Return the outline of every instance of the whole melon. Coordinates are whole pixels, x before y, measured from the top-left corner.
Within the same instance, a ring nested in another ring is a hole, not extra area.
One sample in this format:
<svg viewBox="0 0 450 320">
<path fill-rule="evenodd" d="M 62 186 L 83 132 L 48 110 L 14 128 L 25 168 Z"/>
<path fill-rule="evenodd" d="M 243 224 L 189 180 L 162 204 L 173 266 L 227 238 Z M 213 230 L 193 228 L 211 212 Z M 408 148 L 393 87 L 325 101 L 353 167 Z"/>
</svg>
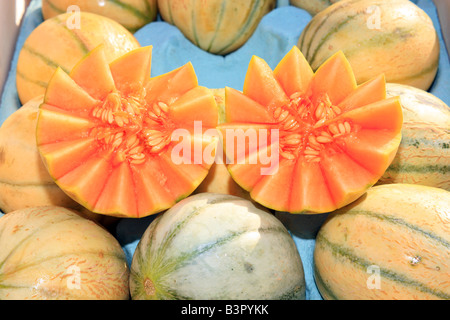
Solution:
<svg viewBox="0 0 450 320">
<path fill-rule="evenodd" d="M 133 33 L 145 25 L 155 20 L 157 15 L 157 0 L 123 0 L 119 1 L 113 0 L 94 1 L 90 0 L 79 0 L 75 1 L 71 0 L 42 0 L 42 13 L 45 20 L 68 11 L 72 5 L 76 5 L 79 10 L 98 14 L 112 19 L 116 21 Z"/>
<path fill-rule="evenodd" d="M 313 16 L 325 9 L 329 6 L 341 0 L 291 0 L 289 1 L 290 5 L 291 5 L 305 10 Z"/>
<path fill-rule="evenodd" d="M 159 12 L 164 21 L 175 26 L 193 43 L 200 48 L 208 52 L 215 54 L 224 55 L 236 50 L 240 47 L 251 37 L 263 16 L 272 10 L 276 4 L 276 0 L 263 0 L 259 1 L 241 0 L 210 0 L 206 1 L 184 0 L 158 0 L 158 6 Z"/>
<path fill-rule="evenodd" d="M 450 108 L 441 99 L 426 91 L 405 85 L 388 83 L 386 87 L 388 97 L 400 96 L 404 117 L 402 131 L 402 141 L 399 147 L 397 154 L 392 163 L 378 183 L 405 183 L 427 185 L 442 188 L 450 192 Z"/>
<path fill-rule="evenodd" d="M 36 27 L 26 39 L 23 46 L 20 50 L 17 63 L 16 81 L 19 98 L 22 104 L 39 95 L 44 94 L 48 83 L 58 66 L 68 73 L 86 54 L 99 45 L 103 43 L 107 60 L 111 62 L 126 53 L 140 46 L 133 34 L 115 21 L 106 17 L 87 12 L 74 12 L 62 14 L 46 20 Z"/>
<path fill-rule="evenodd" d="M 450 192 L 439 188 L 408 184 L 389 184 L 373 187 L 362 197 L 346 207 L 332 213 L 321 228 L 317 236 L 314 254 L 315 280 L 318 288 L 324 299 L 349 300 L 407 300 L 450 299 Z"/>
<path fill-rule="evenodd" d="M 204 193 L 186 198 L 152 221 L 140 240 L 133 255 L 130 278 L 130 291 L 132 299 L 143 300 L 196 299 L 194 300 L 211 299 L 219 300 L 226 299 L 305 299 L 305 281 L 302 262 L 292 238 L 280 221 L 270 214 L 257 208 L 249 201 L 235 196 Z"/>
<path fill-rule="evenodd" d="M 43 101 L 43 97 L 41 96 L 31 100 L 25 104 L 7 118 L 0 128 L 0 209 L 6 213 L 20 209 L 30 207 L 49 205 L 61 206 L 71 208 L 77 208 L 79 205 L 68 196 L 56 185 L 43 164 L 36 145 L 36 128 L 39 106 Z"/>
<path fill-rule="evenodd" d="M 111 234 L 94 222 L 79 215 L 73 211 L 61 207 L 47 206 L 22 209 L 6 214 L 0 218 L 0 300 L 124 300 L 129 298 L 129 289 L 128 285 L 129 269 L 126 263 L 125 255 L 119 243 Z"/>
<path fill-rule="evenodd" d="M 337 51 L 343 51 L 350 63 L 359 84 L 367 81 L 384 72 L 387 82 L 405 84 L 425 90 L 429 89 L 436 75 L 439 62 L 440 46 L 438 36 L 431 19 L 426 12 L 410 1 L 400 0 L 341 0 L 318 13 L 311 20 L 302 32 L 297 44 L 314 70 Z"/>
</svg>

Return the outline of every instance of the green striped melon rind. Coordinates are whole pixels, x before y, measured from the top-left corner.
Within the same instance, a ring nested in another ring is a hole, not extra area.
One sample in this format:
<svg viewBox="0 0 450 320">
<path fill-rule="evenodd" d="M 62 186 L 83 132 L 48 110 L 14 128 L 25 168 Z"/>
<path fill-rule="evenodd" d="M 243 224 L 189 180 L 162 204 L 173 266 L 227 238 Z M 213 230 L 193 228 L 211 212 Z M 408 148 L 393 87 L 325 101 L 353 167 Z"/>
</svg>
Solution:
<svg viewBox="0 0 450 320">
<path fill-rule="evenodd" d="M 112 19 L 89 12 L 81 12 L 79 17 L 82 28 L 73 28 L 67 23 L 71 21 L 72 13 L 58 15 L 44 21 L 30 33 L 20 50 L 17 63 L 16 78 L 16 85 L 20 101 L 24 104 L 31 99 L 44 93 L 49 81 L 58 66 L 65 72 L 69 73 L 79 60 L 100 44 L 104 44 L 108 62 L 113 61 L 125 53 L 141 46 L 136 38 L 124 27 Z M 91 25 L 95 28 L 90 29 Z"/>
<path fill-rule="evenodd" d="M 182 33 L 194 44 L 198 47 L 208 52 L 219 55 L 224 55 L 236 50 L 244 44 L 252 35 L 263 16 L 272 10 L 276 5 L 276 0 L 253 0 L 240 3 L 240 1 L 211 0 L 209 5 L 212 9 L 216 5 L 220 6 L 220 10 L 216 13 L 214 17 L 206 17 L 211 23 L 216 22 L 213 28 L 208 24 L 208 30 L 202 30 L 199 26 L 200 19 L 206 19 L 197 13 L 197 10 L 204 6 L 204 3 L 198 0 L 189 0 L 187 6 L 188 13 L 185 17 L 180 17 L 173 12 L 171 2 L 176 3 L 172 5 L 181 6 L 180 1 L 158 0 L 158 4 L 161 15 L 165 21 L 179 28 Z M 239 21 L 236 20 L 236 15 L 238 11 L 244 12 L 245 9 L 244 18 Z M 228 37 L 227 34 L 232 34 L 232 37 Z M 222 39 L 224 36 L 226 40 Z"/>
<path fill-rule="evenodd" d="M 327 219 L 317 235 L 314 256 L 314 275 L 317 286 L 324 299 L 333 300 L 362 299 L 450 299 L 450 285 L 447 280 L 450 269 L 450 230 L 448 222 L 450 210 L 450 193 L 440 188 L 407 184 L 392 184 L 373 187 L 366 195 L 350 205 L 334 212 Z M 371 275 L 368 269 L 372 266 L 378 266 L 380 281 L 380 288 L 369 288 L 367 284 Z M 411 259 L 411 253 L 418 259 L 413 263 Z M 390 242 L 390 247 L 382 245 Z M 427 246 L 419 247 L 420 242 Z M 396 259 L 403 260 L 400 264 Z M 389 293 L 386 288 L 392 289 Z"/>
<path fill-rule="evenodd" d="M 30 46 L 25 42 L 21 50 L 25 53 L 36 57 L 48 66 L 54 69 L 58 67 L 62 68 L 66 73 L 70 73 L 72 66 L 68 65 L 66 61 L 55 61 L 51 59 L 46 55 L 39 52 Z M 47 22 L 53 24 L 53 28 L 61 28 L 66 31 L 70 39 L 72 39 L 75 44 L 80 50 L 80 56 L 86 55 L 89 51 L 86 44 L 83 39 L 78 36 L 74 29 L 69 29 L 65 23 L 57 16 Z M 20 64 L 17 69 L 17 76 L 23 79 L 24 81 L 32 83 L 37 86 L 42 87 L 44 91 L 49 82 L 36 79 L 32 79 L 26 74 L 27 70 L 21 70 Z"/>
<path fill-rule="evenodd" d="M 145 8 L 143 11 L 142 8 L 137 8 L 126 1 L 122 0 L 105 0 L 105 5 L 109 4 L 119 10 L 123 12 L 121 18 L 117 17 L 115 20 L 120 23 L 131 32 L 133 33 L 148 23 L 152 22 L 156 18 L 157 14 L 156 0 L 154 6 L 150 5 L 150 0 L 143 0 L 141 1 Z M 44 5 L 48 6 L 51 10 L 57 14 L 62 14 L 67 12 L 68 8 L 60 7 L 56 0 L 42 0 Z M 91 11 L 92 13 L 102 14 L 101 7 L 97 12 Z M 130 17 L 136 19 L 133 24 Z"/>
<path fill-rule="evenodd" d="M 428 92 L 409 86 L 399 84 L 387 83 L 387 97 L 400 96 L 404 118 L 404 122 L 402 130 L 402 140 L 395 158 L 378 183 L 382 184 L 389 183 L 408 183 L 425 185 L 442 188 L 450 192 L 450 108 L 440 99 Z"/>
<path fill-rule="evenodd" d="M 184 300 L 213 299 L 305 299 L 305 282 L 302 263 L 293 239 L 283 225 L 273 215 L 258 209 L 249 201 L 235 196 L 206 193 L 201 193 L 185 199 L 155 219 L 146 230 L 137 247 L 131 264 L 130 287 L 132 299 L 180 299 Z"/>
<path fill-rule="evenodd" d="M 350 263 L 359 268 L 365 272 L 374 263 L 369 260 L 357 255 L 353 250 L 346 247 L 329 241 L 323 233 L 319 233 L 316 239 L 318 245 L 323 247 L 325 251 L 330 249 L 335 257 L 344 263 Z M 388 216 L 383 214 L 379 214 L 369 211 L 354 211 L 349 214 L 356 215 L 360 215 L 370 219 L 379 220 L 383 222 L 392 224 L 397 226 L 401 226 L 409 229 L 416 233 L 442 244 L 445 248 L 450 248 L 450 242 L 424 230 L 417 226 L 396 218 L 392 216 Z M 411 287 L 415 289 L 442 299 L 450 299 L 450 294 L 428 286 L 422 282 L 412 279 L 405 275 L 391 270 L 387 268 L 381 268 L 380 273 L 383 278 L 390 280 L 407 287 Z M 334 293 L 331 288 L 327 287 L 326 283 L 322 278 L 317 268 L 315 268 L 315 277 L 321 289 L 325 291 L 325 295 L 337 300 L 338 298 Z"/>
<path fill-rule="evenodd" d="M 305 10 L 313 16 L 333 4 L 341 0 L 289 0 L 290 4 L 294 6 Z"/>
<path fill-rule="evenodd" d="M 302 32 L 298 41 L 298 46 L 311 66 L 315 70 L 336 51 L 342 50 L 352 66 L 359 84 L 369 80 L 379 74 L 384 73 L 388 82 L 403 83 L 427 90 L 435 77 L 439 62 L 439 43 L 436 32 L 431 20 L 424 11 L 412 2 L 403 0 L 341 0 L 316 14 Z M 403 12 L 415 12 L 402 19 L 397 17 Z"/>
<path fill-rule="evenodd" d="M 121 299 L 125 300 L 129 298 L 128 283 L 129 269 L 126 263 L 126 256 L 116 238 L 105 229 L 95 222 L 85 218 L 76 211 L 58 206 L 39 206 L 20 209 L 0 217 L 0 300 L 84 300 Z M 78 267 L 80 272 L 80 288 L 74 288 L 69 286 L 70 277 L 74 278 L 76 274 L 71 271 L 70 267 Z"/>
</svg>

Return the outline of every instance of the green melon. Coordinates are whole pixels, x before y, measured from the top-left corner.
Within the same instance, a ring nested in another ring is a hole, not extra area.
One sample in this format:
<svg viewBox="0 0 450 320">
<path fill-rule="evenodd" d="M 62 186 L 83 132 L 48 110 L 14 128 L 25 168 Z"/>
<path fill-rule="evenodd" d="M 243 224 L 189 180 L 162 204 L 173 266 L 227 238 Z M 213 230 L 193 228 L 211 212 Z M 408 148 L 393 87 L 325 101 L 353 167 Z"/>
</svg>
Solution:
<svg viewBox="0 0 450 320">
<path fill-rule="evenodd" d="M 272 215 L 255 207 L 250 201 L 235 196 L 204 193 L 186 198 L 154 220 L 141 238 L 134 254 L 131 266 L 130 285 L 131 297 L 136 300 L 155 299 L 209 300 L 266 299 L 305 299 L 305 283 L 302 262 L 293 240 L 281 222 Z"/>
</svg>

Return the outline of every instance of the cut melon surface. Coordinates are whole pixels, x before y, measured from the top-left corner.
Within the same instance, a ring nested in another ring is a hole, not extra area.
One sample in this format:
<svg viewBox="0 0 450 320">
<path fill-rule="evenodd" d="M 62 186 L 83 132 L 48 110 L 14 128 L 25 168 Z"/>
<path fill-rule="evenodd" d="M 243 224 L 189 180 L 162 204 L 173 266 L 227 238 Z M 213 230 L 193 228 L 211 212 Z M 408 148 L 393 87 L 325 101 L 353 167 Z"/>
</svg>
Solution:
<svg viewBox="0 0 450 320">
<path fill-rule="evenodd" d="M 151 78 L 151 46 L 136 49 L 109 64 L 106 61 L 102 46 L 98 46 L 78 63 L 68 75 L 59 68 L 51 79 L 40 109 L 37 127 L 37 145 L 45 165 L 59 187 L 75 200 L 93 212 L 106 215 L 125 217 L 144 217 L 167 209 L 183 198 L 191 194 L 207 175 L 212 162 L 205 161 L 204 152 L 214 157 L 218 140 L 217 136 L 207 131 L 216 127 L 218 122 L 218 107 L 211 91 L 199 85 L 193 68 L 190 63 L 166 74 Z"/>
<path fill-rule="evenodd" d="M 255 56 L 251 59 L 242 92 L 226 87 L 226 112 L 227 122 L 218 126 L 224 145 L 228 170 L 235 181 L 242 187 L 247 190 L 255 201 L 271 209 L 293 213 L 323 213 L 335 210 L 357 199 L 371 186 L 376 183 L 391 163 L 401 141 L 402 111 L 398 96 L 386 99 L 385 80 L 383 74 L 358 86 L 349 63 L 342 52 L 335 53 L 314 74 L 298 48 L 294 47 L 280 62 L 273 72 L 264 60 Z M 229 137 L 234 130 L 236 136 L 242 135 L 249 139 L 237 146 L 238 137 L 229 145 Z M 268 138 L 274 131 L 277 135 L 277 140 Z M 249 141 L 252 135 L 258 137 Z"/>
</svg>

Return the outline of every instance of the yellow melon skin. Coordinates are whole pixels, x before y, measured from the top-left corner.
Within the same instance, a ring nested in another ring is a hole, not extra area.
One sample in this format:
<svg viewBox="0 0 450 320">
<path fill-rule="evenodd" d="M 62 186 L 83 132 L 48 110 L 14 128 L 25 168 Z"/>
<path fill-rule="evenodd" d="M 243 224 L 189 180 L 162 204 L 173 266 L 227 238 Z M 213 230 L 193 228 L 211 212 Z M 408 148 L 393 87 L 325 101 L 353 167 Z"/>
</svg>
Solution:
<svg viewBox="0 0 450 320">
<path fill-rule="evenodd" d="M 45 93 L 48 82 L 58 66 L 68 73 L 90 51 L 99 45 L 103 43 L 108 63 L 134 49 L 141 46 L 131 32 L 115 21 L 106 17 L 86 12 L 75 12 L 62 14 L 46 20 L 31 32 L 19 53 L 17 65 L 16 82 L 19 98 L 22 104 L 37 96 Z"/>
<path fill-rule="evenodd" d="M 317 14 L 321 11 L 326 9 L 327 8 L 331 5 L 342 0 L 290 0 L 289 2 L 291 5 L 305 10 L 313 16 Z M 405 1 L 410 1 L 408 0 L 402 0 Z"/>
<path fill-rule="evenodd" d="M 362 197 L 355 202 L 331 214 L 321 228 L 317 236 L 314 255 L 315 281 L 324 299 L 349 300 L 419 300 L 450 299 L 450 192 L 439 188 L 408 184 L 388 184 L 373 187 Z"/>
<path fill-rule="evenodd" d="M 5 213 L 24 208 L 37 206 L 52 205 L 67 207 L 76 209 L 79 205 L 68 196 L 56 185 L 44 166 L 40 157 L 36 144 L 36 136 L 35 132 L 39 107 L 43 100 L 42 96 L 31 100 L 8 117 L 0 128 L 0 209 Z"/>
<path fill-rule="evenodd" d="M 352 66 L 358 85 L 380 74 L 384 74 L 387 82 L 405 84 L 425 90 L 429 89 L 436 75 L 439 63 L 439 54 L 440 48 L 438 36 L 431 19 L 425 12 L 411 1 L 399 0 L 341 0 L 316 14 L 302 32 L 297 44 L 314 70 L 318 68 L 324 61 L 338 51 L 342 50 Z"/>
<path fill-rule="evenodd" d="M 232 195 L 251 200 L 249 193 L 234 182 L 225 164 L 226 163 L 214 163 L 211 168 L 207 176 L 195 191 L 195 194 L 208 192 L 210 193 L 227 194 Z"/>
<path fill-rule="evenodd" d="M 94 13 L 110 18 L 116 21 L 132 32 L 134 32 L 148 23 L 154 21 L 157 15 L 157 0 L 123 0 L 119 2 L 108 0 L 101 1 L 83 0 L 42 0 L 42 12 L 44 19 L 48 19 L 60 14 L 67 12 L 67 10 L 71 8 L 70 6 L 75 5 L 82 11 Z"/>
<path fill-rule="evenodd" d="M 128 284 L 129 270 L 127 266 L 124 253 L 119 243 L 111 234 L 94 222 L 84 218 L 73 211 L 59 207 L 50 206 L 23 209 L 9 213 L 0 218 L 0 300 L 125 300 L 129 298 L 129 289 Z"/>
<path fill-rule="evenodd" d="M 264 15 L 271 11 L 276 6 L 276 0 L 264 0 L 260 1 L 240 0 L 210 0 L 206 1 L 184 0 L 158 0 L 158 9 L 164 21 L 175 26 L 193 43 L 200 48 L 211 53 L 223 55 L 236 50 L 244 44 L 251 36 Z"/>
<path fill-rule="evenodd" d="M 289 1 L 291 5 L 305 10 L 313 16 L 325 9 L 332 4 L 341 0 L 331 0 L 327 1 L 321 0 L 291 0 Z"/>
</svg>

